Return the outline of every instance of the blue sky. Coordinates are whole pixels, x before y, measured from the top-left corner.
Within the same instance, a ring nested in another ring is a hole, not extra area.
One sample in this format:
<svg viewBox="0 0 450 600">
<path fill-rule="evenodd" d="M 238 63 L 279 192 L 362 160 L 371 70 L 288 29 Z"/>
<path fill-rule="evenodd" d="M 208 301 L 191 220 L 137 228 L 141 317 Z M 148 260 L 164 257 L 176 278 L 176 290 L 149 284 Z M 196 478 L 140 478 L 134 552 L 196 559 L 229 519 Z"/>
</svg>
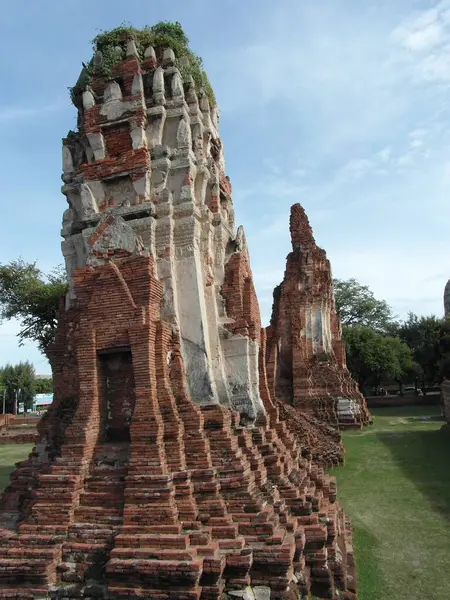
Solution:
<svg viewBox="0 0 450 600">
<path fill-rule="evenodd" d="M 0 163 L 2 167 L 2 218 L 0 224 L 0 263 L 22 256 L 48 270 L 62 262 L 59 231 L 66 198 L 60 193 L 61 139 L 75 124 L 75 109 L 71 106 L 67 90 L 76 80 L 82 63 L 91 57 L 90 41 L 100 29 L 109 29 L 127 21 L 138 27 L 164 20 L 180 20 L 196 53 L 202 56 L 221 109 L 220 127 L 238 222 L 245 227 L 264 322 L 270 318 L 273 287 L 281 280 L 289 247 L 288 222 L 290 204 L 300 202 L 306 208 L 318 243 L 327 250 L 336 278 L 355 278 L 371 287 L 378 297 L 386 299 L 401 317 L 410 310 L 420 314 L 442 314 L 442 292 L 450 273 L 448 262 L 450 221 L 450 1 L 378 0 L 244 0 L 177 0 L 153 2 L 146 0 L 41 0 L 37 2 L 16 1 L 0 12 L 0 78 Z M 0 364 L 29 358 L 40 372 L 49 372 L 46 360 L 32 344 L 19 348 L 16 340 L 17 322 L 0 325 Z"/>
</svg>

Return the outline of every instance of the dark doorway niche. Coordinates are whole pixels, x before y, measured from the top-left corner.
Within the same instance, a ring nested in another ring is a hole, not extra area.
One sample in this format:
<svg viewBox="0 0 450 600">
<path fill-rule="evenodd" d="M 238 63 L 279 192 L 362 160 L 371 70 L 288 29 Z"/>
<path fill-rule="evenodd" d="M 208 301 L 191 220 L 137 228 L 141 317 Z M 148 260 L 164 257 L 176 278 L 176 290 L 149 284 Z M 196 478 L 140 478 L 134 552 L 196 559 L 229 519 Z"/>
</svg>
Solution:
<svg viewBox="0 0 450 600">
<path fill-rule="evenodd" d="M 135 405 L 135 386 L 131 350 L 123 348 L 98 352 L 100 382 L 101 420 L 101 427 L 103 440 L 112 442 L 130 441 L 130 427 Z"/>
</svg>

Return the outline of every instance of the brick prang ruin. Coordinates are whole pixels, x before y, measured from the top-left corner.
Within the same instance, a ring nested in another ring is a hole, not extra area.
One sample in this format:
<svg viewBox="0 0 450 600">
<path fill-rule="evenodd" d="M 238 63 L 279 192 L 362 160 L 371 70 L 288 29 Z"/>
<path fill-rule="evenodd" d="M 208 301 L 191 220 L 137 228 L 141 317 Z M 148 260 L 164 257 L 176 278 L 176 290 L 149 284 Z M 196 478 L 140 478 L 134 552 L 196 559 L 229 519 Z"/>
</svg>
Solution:
<svg viewBox="0 0 450 600">
<path fill-rule="evenodd" d="M 311 593 L 320 598 L 356 599 L 355 576 L 350 523 L 336 500 L 336 483 L 313 458 L 292 422 L 283 421 L 266 370 L 266 331 L 262 328 L 243 228 L 235 229 L 233 205 L 218 128 L 218 109 L 189 81 L 183 81 L 173 49 L 146 47 L 140 55 L 133 39 L 124 39 L 114 50 L 117 59 L 110 79 L 97 74 L 83 92 L 79 111 L 79 129 L 63 141 L 63 190 L 69 205 L 63 217 L 63 248 L 70 289 L 61 307 L 57 335 L 47 351 L 54 375 L 55 401 L 39 425 L 38 441 L 28 460 L 19 463 L 0 502 L 0 598 L 13 600 L 62 599 L 111 600 L 150 599 L 157 600 L 267 600 L 307 598 Z M 312 418 L 302 421 L 309 443 L 340 444 L 336 430 L 317 426 Z M 102 62 L 98 51 L 93 64 Z"/>
<path fill-rule="evenodd" d="M 273 395 L 302 411 L 341 428 L 361 426 L 370 422 L 370 417 L 365 400 L 347 369 L 345 347 L 341 337 L 341 326 L 335 307 L 331 266 L 324 250 L 317 246 L 306 213 L 299 203 L 291 207 L 290 224 L 292 252 L 288 254 L 284 280 L 275 290 L 271 322 L 267 330 L 267 370 L 270 389 Z"/>
</svg>

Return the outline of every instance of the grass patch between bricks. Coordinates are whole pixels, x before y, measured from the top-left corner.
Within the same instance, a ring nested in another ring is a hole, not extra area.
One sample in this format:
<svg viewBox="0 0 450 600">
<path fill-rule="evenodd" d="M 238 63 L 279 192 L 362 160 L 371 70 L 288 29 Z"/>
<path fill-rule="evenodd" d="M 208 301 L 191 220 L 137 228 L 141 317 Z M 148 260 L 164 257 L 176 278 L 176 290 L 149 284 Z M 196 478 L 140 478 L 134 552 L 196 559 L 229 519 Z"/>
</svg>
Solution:
<svg viewBox="0 0 450 600">
<path fill-rule="evenodd" d="M 15 469 L 15 463 L 26 459 L 33 448 L 33 444 L 9 444 L 7 445 L 0 445 L 0 492 L 4 490 L 9 483 L 10 473 Z"/>
</svg>

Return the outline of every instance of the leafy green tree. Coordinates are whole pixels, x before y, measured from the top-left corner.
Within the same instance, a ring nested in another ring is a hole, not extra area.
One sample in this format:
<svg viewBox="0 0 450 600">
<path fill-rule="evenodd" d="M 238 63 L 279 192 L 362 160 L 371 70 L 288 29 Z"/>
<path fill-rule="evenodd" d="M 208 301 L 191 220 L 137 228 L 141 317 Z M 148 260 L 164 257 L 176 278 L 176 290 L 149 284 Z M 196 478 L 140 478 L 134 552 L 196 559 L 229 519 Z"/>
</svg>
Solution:
<svg viewBox="0 0 450 600">
<path fill-rule="evenodd" d="M 38 394 L 48 394 L 53 393 L 53 379 L 51 378 L 38 378 L 40 379 L 36 379 L 35 386 L 35 393 Z"/>
<path fill-rule="evenodd" d="M 406 376 L 408 372 L 415 367 L 411 351 L 406 344 L 402 343 L 399 339 L 384 335 L 378 332 L 371 327 L 362 325 L 343 326 L 343 338 L 346 344 L 348 368 L 358 383 L 362 391 L 369 386 L 378 386 L 382 379 L 388 378 L 400 380 Z"/>
<path fill-rule="evenodd" d="M 422 371 L 420 366 L 414 361 L 412 349 L 397 337 L 385 336 L 385 344 L 391 348 L 398 362 L 399 367 L 392 376 L 397 382 L 399 385 L 401 395 L 402 394 L 404 385 L 411 382 L 416 382 Z"/>
<path fill-rule="evenodd" d="M 57 311 L 60 299 L 65 294 L 67 285 L 65 273 L 61 267 L 46 275 L 33 263 L 27 263 L 20 259 L 0 266 L 0 320 L 18 319 L 21 323 L 22 327 L 18 335 L 20 344 L 27 340 L 36 341 L 40 349 L 44 351 L 49 342 L 53 340 L 57 324 Z"/>
<path fill-rule="evenodd" d="M 420 367 L 419 380 L 420 378 L 422 388 L 439 380 L 443 355 L 443 349 L 444 342 L 442 338 L 450 334 L 450 328 L 445 319 L 434 316 L 419 316 L 409 312 L 408 318 L 396 328 L 396 333 L 400 339 L 410 347 L 413 354 L 414 360 Z"/>
<path fill-rule="evenodd" d="M 33 365 L 28 362 L 22 362 L 16 365 L 8 364 L 0 370 L 0 375 L 3 388 L 6 393 L 6 412 L 13 412 L 15 400 L 17 398 L 18 403 L 23 402 L 26 410 L 30 409 L 33 403 L 33 399 L 35 392 L 35 371 Z"/>
<path fill-rule="evenodd" d="M 370 327 L 377 331 L 386 332 L 390 326 L 395 320 L 391 307 L 383 300 L 377 300 L 368 286 L 360 284 L 357 280 L 353 279 L 345 280 L 333 279 L 336 310 L 343 326 L 349 326 L 358 325 L 366 327 Z"/>
<path fill-rule="evenodd" d="M 441 379 L 445 378 L 450 379 L 450 317 L 447 317 L 443 322 L 441 330 L 441 336 L 439 342 L 439 350 L 440 354 L 439 365 L 439 374 Z"/>
</svg>

